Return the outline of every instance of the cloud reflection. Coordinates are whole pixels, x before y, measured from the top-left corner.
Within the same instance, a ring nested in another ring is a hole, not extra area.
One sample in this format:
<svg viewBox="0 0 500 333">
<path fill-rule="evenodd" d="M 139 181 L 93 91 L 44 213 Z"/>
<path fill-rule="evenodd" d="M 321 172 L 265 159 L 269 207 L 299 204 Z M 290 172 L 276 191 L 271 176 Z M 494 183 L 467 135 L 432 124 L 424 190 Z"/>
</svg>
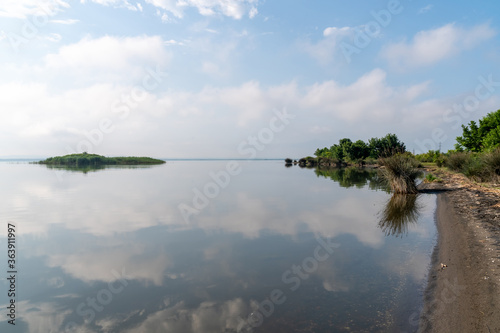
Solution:
<svg viewBox="0 0 500 333">
<path fill-rule="evenodd" d="M 189 309 L 184 302 L 180 302 L 175 305 L 148 315 L 146 319 L 137 326 L 137 327 L 122 332 L 126 333 L 164 333 L 168 332 L 177 333 L 218 333 L 228 331 L 236 331 L 240 323 L 238 317 L 246 318 L 251 311 L 250 305 L 245 303 L 242 299 L 237 298 L 222 303 L 208 302 L 204 302 L 194 309 Z"/>
</svg>

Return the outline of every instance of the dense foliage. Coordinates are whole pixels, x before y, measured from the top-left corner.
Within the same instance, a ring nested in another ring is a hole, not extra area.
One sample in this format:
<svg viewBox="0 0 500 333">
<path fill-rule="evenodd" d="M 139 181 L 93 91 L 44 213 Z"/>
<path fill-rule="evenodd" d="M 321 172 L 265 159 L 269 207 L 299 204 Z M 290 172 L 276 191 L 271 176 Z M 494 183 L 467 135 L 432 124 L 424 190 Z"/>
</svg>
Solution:
<svg viewBox="0 0 500 333">
<path fill-rule="evenodd" d="M 463 132 L 462 136 L 456 137 L 457 143 L 455 146 L 457 150 L 462 151 L 475 152 L 490 151 L 500 146 L 500 110 L 490 113 L 481 119 L 479 121 L 479 126 L 475 121 L 471 121 L 468 126 L 462 125 Z"/>
<path fill-rule="evenodd" d="M 62 156 L 51 157 L 45 160 L 39 162 L 40 164 L 74 166 L 82 167 L 91 166 L 114 165 L 143 165 L 162 164 L 166 161 L 151 158 L 149 157 L 107 157 L 95 154 L 81 153 L 83 154 L 73 154 Z"/>
<path fill-rule="evenodd" d="M 346 161 L 358 163 L 368 158 L 376 159 L 380 157 L 387 157 L 395 154 L 396 153 L 402 153 L 406 151 L 405 144 L 399 140 L 395 134 L 388 134 L 382 138 L 372 138 L 366 144 L 363 140 L 358 140 L 354 142 L 347 138 L 341 139 L 338 144 L 334 144 L 329 148 L 316 149 L 315 156 L 325 158 L 334 159 L 342 163 Z"/>
</svg>

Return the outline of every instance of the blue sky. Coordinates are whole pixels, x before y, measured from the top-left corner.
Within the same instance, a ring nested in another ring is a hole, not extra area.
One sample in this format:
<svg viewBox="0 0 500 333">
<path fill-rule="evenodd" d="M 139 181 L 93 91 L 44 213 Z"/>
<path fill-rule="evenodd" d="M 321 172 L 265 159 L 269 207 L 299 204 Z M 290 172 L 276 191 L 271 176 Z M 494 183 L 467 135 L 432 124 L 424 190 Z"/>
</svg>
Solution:
<svg viewBox="0 0 500 333">
<path fill-rule="evenodd" d="M 174 0 L 65 0 L 5 0 L 0 5 L 0 156 L 41 156 L 60 155 L 84 150 L 106 155 L 146 155 L 165 158 L 225 157 L 232 158 L 300 157 L 312 154 L 317 147 L 329 146 L 345 137 L 365 140 L 395 132 L 415 152 L 441 147 L 445 150 L 452 148 L 461 125 L 500 108 L 500 53 L 498 16 L 500 3 L 493 1 L 468 2 L 400 0 L 382 1 Z M 277 115 L 291 115 L 281 122 Z"/>
</svg>

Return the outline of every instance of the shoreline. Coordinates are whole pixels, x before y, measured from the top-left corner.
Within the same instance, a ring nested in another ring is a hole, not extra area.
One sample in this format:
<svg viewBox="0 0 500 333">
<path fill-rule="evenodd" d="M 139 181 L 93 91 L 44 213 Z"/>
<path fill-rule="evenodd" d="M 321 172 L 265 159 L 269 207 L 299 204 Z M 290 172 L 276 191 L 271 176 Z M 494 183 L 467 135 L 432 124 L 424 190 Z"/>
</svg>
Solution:
<svg viewBox="0 0 500 333">
<path fill-rule="evenodd" d="M 424 293 L 424 305 L 421 313 L 418 332 L 422 333 L 433 332 L 500 332 L 500 192 L 474 184 L 464 176 L 437 169 L 427 170 L 444 179 L 444 184 L 426 184 L 422 186 L 424 191 L 437 191 L 437 205 L 435 217 L 438 234 L 437 244 L 433 250 L 426 289 Z"/>
</svg>

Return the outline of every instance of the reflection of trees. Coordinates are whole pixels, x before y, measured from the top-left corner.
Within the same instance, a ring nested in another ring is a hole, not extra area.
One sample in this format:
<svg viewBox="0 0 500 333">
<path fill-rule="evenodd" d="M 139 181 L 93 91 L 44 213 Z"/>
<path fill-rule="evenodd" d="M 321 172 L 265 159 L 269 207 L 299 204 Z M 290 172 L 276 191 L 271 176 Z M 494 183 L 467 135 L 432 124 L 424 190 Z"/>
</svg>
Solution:
<svg viewBox="0 0 500 333">
<path fill-rule="evenodd" d="M 45 166 L 50 169 L 63 170 L 75 172 L 81 172 L 85 174 L 89 172 L 94 172 L 107 169 L 129 169 L 146 168 L 150 168 L 154 166 L 152 165 L 107 165 L 87 166 L 83 166 L 85 167 L 80 166 L 54 165 L 50 165 L 46 164 Z"/>
<path fill-rule="evenodd" d="M 376 170 L 361 168 L 351 167 L 349 168 L 316 168 L 315 171 L 316 175 L 331 179 L 336 182 L 342 187 L 349 188 L 351 187 L 362 188 L 368 185 L 369 188 L 373 190 L 382 189 L 387 189 L 386 184 L 380 177 Z"/>
<path fill-rule="evenodd" d="M 418 194 L 394 194 L 387 203 L 384 209 L 380 212 L 381 218 L 379 222 L 379 227 L 384 231 L 387 236 L 391 235 L 396 236 L 407 234 L 410 224 L 416 223 L 420 213 L 419 211 L 421 207 L 418 201 Z"/>
</svg>

